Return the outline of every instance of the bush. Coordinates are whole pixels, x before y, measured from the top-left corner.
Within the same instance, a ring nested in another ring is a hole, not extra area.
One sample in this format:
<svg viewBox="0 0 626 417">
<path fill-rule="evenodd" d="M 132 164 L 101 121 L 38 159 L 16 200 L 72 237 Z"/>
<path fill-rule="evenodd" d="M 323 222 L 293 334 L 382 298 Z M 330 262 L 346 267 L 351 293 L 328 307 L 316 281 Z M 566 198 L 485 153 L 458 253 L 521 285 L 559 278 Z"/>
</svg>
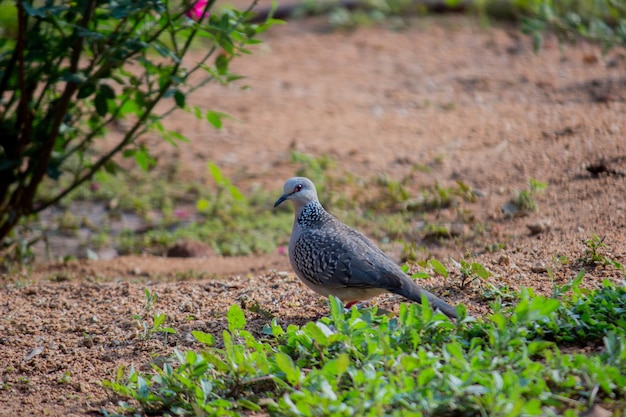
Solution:
<svg viewBox="0 0 626 417">
<path fill-rule="evenodd" d="M 15 13 L 16 35 L 0 38 L 0 211 L 0 237 L 6 244 L 14 227 L 25 217 L 39 212 L 56 203 L 100 170 L 115 171 L 116 165 L 112 158 L 119 154 L 133 158 L 145 170 L 155 163 L 146 147 L 136 140 L 148 131 L 157 131 L 166 141 L 174 143 L 187 140 L 178 133 L 166 130 L 161 123 L 162 118 L 178 108 L 191 111 L 219 128 L 223 114 L 186 105 L 187 96 L 208 82 L 228 83 L 241 77 L 229 72 L 229 63 L 235 57 L 249 52 L 245 47 L 260 42 L 254 38 L 277 21 L 270 19 L 260 25 L 247 22 L 252 6 L 246 11 L 227 10 L 219 14 L 213 12 L 215 1 L 199 0 L 196 4 L 163 0 L 131 0 L 25 1 L 18 0 L 13 8 L 3 5 L 3 11 Z M 47 198 L 37 193 L 45 177 L 57 180 L 64 174 L 70 176 L 69 185 Z M 113 144 L 97 152 L 95 146 L 113 125 L 117 130 Z M 183 59 L 193 47 L 202 46 L 204 52 L 195 64 Z M 165 101 L 165 106 L 155 107 Z"/>
</svg>

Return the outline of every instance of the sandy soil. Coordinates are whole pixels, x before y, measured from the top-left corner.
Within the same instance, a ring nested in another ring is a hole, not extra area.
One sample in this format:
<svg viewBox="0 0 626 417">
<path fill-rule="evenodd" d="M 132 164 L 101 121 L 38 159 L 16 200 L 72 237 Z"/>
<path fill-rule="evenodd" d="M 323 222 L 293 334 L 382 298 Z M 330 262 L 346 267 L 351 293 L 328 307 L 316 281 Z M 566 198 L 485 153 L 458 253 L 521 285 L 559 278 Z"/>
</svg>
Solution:
<svg viewBox="0 0 626 417">
<path fill-rule="evenodd" d="M 462 223 L 459 238 L 430 244 L 427 249 L 441 260 L 458 259 L 468 253 L 494 273 L 488 280 L 462 285 L 457 269 L 447 281 L 437 277 L 420 283 L 454 304 L 464 303 L 473 315 L 489 313 L 490 283 L 499 289 L 526 286 L 549 295 L 554 283 L 561 285 L 585 267 L 585 286 L 596 287 L 606 278 L 618 283 L 623 277 L 614 267 L 584 264 L 585 241 L 594 234 L 604 239 L 603 256 L 626 263 L 626 58 L 622 49 L 603 56 L 598 47 L 583 43 L 561 47 L 549 38 L 540 54 L 533 53 L 531 41 L 509 27 L 480 28 L 475 21 L 461 17 L 430 17 L 417 19 L 408 30 L 397 32 L 375 26 L 347 32 L 328 32 L 321 20 L 295 21 L 271 30 L 253 56 L 236 60 L 234 70 L 248 76 L 249 90 L 208 86 L 194 101 L 238 118 L 217 133 L 191 116 L 179 115 L 167 121 L 170 127 L 182 130 L 194 143 L 160 151 L 160 158 L 180 158 L 185 176 L 207 180 L 206 161 L 215 161 L 242 190 L 258 184 L 280 194 L 283 181 L 295 172 L 288 153 L 293 149 L 313 155 L 332 155 L 341 162 L 338 168 L 368 179 L 383 174 L 398 180 L 409 175 L 413 191 L 432 184 L 452 185 L 459 179 L 481 193 L 476 202 L 463 204 L 464 215 L 454 208 L 433 214 L 437 221 Z M 0 416 L 78 416 L 96 414 L 103 406 L 113 411 L 116 401 L 99 386 L 101 379 L 112 378 L 120 365 L 149 369 L 149 363 L 179 348 L 194 347 L 191 330 L 222 333 L 227 309 L 234 301 L 245 306 L 252 331 L 258 331 L 274 316 L 282 323 L 303 323 L 328 310 L 324 301 L 310 292 L 292 274 L 286 256 L 280 252 L 262 257 L 181 259 L 136 256 L 104 261 L 81 261 L 68 264 L 44 264 L 3 276 L 0 291 Z M 548 183 L 547 190 L 536 197 L 540 210 L 525 217 L 506 217 L 501 208 L 516 190 L 526 189 L 529 177 Z M 142 325 L 156 311 L 165 312 L 178 335 L 143 338 Z M 147 314 L 144 289 L 159 295 L 151 313 Z M 376 302 L 392 311 L 400 299 L 383 295 Z M 528 225 L 549 224 L 541 233 L 531 234 Z M 502 251 L 484 251 L 484 245 L 504 243 Z M 162 146 L 156 137 L 145 139 L 150 146 Z M 415 169 L 418 165 L 432 167 L 429 174 Z"/>
</svg>

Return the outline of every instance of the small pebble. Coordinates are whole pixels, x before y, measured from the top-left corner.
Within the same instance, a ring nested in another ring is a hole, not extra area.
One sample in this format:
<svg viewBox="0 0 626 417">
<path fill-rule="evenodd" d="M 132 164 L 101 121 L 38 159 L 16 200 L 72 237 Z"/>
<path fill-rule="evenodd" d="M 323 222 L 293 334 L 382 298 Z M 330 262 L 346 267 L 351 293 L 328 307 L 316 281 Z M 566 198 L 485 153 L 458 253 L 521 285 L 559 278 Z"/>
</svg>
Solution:
<svg viewBox="0 0 626 417">
<path fill-rule="evenodd" d="M 463 223 L 458 222 L 450 224 L 449 233 L 451 237 L 457 237 L 464 236 L 465 234 L 466 229 L 466 225 Z"/>
<path fill-rule="evenodd" d="M 535 235 L 543 233 L 549 232 L 551 228 L 551 224 L 549 220 L 544 219 L 532 224 L 527 224 L 526 227 L 530 230 L 531 234 L 531 235 Z"/>
<path fill-rule="evenodd" d="M 506 255 L 501 255 L 498 259 L 498 264 L 501 265 L 506 266 L 510 264 L 510 258 Z"/>
<path fill-rule="evenodd" d="M 547 267 L 541 262 L 537 262 L 531 269 L 532 272 L 537 273 L 543 273 L 547 272 Z"/>
</svg>

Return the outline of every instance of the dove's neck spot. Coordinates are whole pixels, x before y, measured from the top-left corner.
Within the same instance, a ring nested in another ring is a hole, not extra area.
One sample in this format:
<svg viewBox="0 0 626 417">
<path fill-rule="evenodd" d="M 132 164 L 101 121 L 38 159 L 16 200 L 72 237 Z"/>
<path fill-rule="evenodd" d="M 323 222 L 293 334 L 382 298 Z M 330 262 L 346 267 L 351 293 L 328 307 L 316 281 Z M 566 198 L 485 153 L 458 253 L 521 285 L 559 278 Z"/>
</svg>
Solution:
<svg viewBox="0 0 626 417">
<path fill-rule="evenodd" d="M 303 209 L 297 219 L 297 223 L 302 227 L 306 227 L 321 221 L 325 213 L 324 209 L 319 202 L 315 201 L 311 201 L 301 208 Z"/>
</svg>

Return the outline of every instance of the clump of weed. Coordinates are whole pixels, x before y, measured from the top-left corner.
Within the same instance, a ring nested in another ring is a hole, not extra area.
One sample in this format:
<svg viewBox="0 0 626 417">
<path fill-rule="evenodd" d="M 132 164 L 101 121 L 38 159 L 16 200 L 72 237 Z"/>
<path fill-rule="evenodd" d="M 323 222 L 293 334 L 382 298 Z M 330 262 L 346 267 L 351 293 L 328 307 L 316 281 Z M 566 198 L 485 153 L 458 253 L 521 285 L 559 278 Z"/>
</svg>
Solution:
<svg viewBox="0 0 626 417">
<path fill-rule="evenodd" d="M 136 314 L 134 318 L 138 323 L 141 330 L 140 336 L 143 340 L 157 337 L 155 336 L 162 333 L 165 337 L 165 343 L 167 339 L 168 334 L 176 334 L 176 330 L 170 327 L 165 326 L 168 316 L 164 313 L 156 312 L 152 314 L 154 305 L 158 300 L 158 295 L 149 291 L 148 289 L 145 289 L 145 303 L 144 312 Z M 151 319 L 152 324 L 149 323 Z"/>
<path fill-rule="evenodd" d="M 517 191 L 512 199 L 506 204 L 502 208 L 505 214 L 513 216 L 528 215 L 529 213 L 538 211 L 538 206 L 535 199 L 536 194 L 543 191 L 547 188 L 547 184 L 531 178 L 529 181 L 529 188 L 525 190 Z"/>
<path fill-rule="evenodd" d="M 605 238 L 600 238 L 594 234 L 591 238 L 587 239 L 582 242 L 585 247 L 582 258 L 577 259 L 585 265 L 592 266 L 602 265 L 603 266 L 611 265 L 624 274 L 625 272 L 625 268 L 623 264 L 618 261 L 611 258 L 610 255 L 610 250 L 604 242 Z"/>
</svg>

